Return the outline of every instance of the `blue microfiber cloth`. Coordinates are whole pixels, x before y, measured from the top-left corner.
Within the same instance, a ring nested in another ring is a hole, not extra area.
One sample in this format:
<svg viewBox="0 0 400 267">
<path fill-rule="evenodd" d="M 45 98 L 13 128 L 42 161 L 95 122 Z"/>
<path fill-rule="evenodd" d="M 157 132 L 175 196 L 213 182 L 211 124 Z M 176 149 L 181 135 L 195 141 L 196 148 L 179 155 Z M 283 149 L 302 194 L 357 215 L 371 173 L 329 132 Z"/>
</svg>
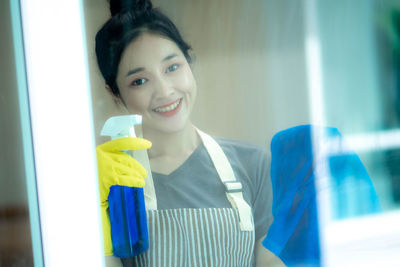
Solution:
<svg viewBox="0 0 400 267">
<path fill-rule="evenodd" d="M 336 128 L 305 125 L 301 125 L 281 131 L 274 135 L 271 142 L 271 179 L 273 190 L 273 204 L 272 211 L 274 220 L 263 243 L 264 246 L 276 255 L 288 266 L 320 266 L 320 254 L 318 220 L 315 180 L 316 176 L 316 164 L 322 164 L 313 148 L 313 140 L 312 135 L 313 131 L 323 133 L 325 138 L 329 140 L 335 138 L 340 141 L 342 137 Z M 328 156 L 326 161 L 330 186 L 329 190 L 333 197 L 333 219 L 342 219 L 381 211 L 378 198 L 370 178 L 360 159 L 354 152 L 348 150 L 345 152 Z"/>
</svg>

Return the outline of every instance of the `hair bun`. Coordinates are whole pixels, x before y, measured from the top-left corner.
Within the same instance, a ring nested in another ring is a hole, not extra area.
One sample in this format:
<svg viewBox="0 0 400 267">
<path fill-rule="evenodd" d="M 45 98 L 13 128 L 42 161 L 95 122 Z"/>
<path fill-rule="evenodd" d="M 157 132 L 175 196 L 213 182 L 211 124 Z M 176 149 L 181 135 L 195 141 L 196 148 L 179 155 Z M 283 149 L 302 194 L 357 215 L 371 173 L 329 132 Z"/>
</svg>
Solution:
<svg viewBox="0 0 400 267">
<path fill-rule="evenodd" d="M 152 9 L 152 4 L 150 0 L 109 0 L 110 4 L 110 6 L 111 16 L 115 16 L 115 15 L 133 11 L 138 14 L 148 11 Z"/>
</svg>

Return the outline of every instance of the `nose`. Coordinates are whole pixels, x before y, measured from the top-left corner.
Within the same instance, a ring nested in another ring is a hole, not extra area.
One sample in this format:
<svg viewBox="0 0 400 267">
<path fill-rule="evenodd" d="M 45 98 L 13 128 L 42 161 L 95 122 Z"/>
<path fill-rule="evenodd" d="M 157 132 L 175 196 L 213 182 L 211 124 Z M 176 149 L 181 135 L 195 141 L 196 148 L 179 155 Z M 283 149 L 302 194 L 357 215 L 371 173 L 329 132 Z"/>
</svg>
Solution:
<svg viewBox="0 0 400 267">
<path fill-rule="evenodd" d="M 170 82 L 164 77 L 156 77 L 155 79 L 154 86 L 154 90 L 155 96 L 161 98 L 171 96 L 169 95 L 173 94 L 173 88 Z"/>
</svg>

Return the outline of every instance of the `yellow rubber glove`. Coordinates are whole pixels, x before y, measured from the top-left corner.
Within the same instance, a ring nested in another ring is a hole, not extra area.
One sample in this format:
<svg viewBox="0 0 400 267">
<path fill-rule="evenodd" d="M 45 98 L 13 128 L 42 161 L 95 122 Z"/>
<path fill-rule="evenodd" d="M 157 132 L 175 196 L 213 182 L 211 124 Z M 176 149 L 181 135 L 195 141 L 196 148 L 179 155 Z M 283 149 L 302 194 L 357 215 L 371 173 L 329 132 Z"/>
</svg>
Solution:
<svg viewBox="0 0 400 267">
<path fill-rule="evenodd" d="M 139 138 L 126 137 L 112 140 L 96 147 L 100 193 L 101 209 L 103 232 L 105 255 L 109 256 L 113 255 L 112 249 L 111 232 L 108 210 L 108 197 L 111 185 L 117 185 L 133 187 L 144 187 L 145 183 L 144 179 L 147 177 L 147 173 L 145 169 L 142 165 L 129 155 L 121 151 L 147 149 L 151 147 L 151 142 L 145 139 Z"/>
</svg>

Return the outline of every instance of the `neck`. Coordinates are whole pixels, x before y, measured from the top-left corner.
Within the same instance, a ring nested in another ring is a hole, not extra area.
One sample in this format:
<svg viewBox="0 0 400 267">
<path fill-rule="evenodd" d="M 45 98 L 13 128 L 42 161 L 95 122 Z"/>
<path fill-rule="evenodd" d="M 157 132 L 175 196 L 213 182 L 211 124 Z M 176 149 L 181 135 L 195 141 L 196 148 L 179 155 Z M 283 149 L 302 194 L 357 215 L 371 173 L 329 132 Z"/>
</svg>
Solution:
<svg viewBox="0 0 400 267">
<path fill-rule="evenodd" d="M 200 143 L 200 139 L 194 126 L 190 123 L 188 123 L 183 130 L 171 133 L 161 132 L 153 129 L 143 128 L 144 137 L 152 142 L 152 146 L 148 152 L 150 159 L 160 157 L 181 157 L 186 155 L 190 155 L 198 145 Z"/>
</svg>

